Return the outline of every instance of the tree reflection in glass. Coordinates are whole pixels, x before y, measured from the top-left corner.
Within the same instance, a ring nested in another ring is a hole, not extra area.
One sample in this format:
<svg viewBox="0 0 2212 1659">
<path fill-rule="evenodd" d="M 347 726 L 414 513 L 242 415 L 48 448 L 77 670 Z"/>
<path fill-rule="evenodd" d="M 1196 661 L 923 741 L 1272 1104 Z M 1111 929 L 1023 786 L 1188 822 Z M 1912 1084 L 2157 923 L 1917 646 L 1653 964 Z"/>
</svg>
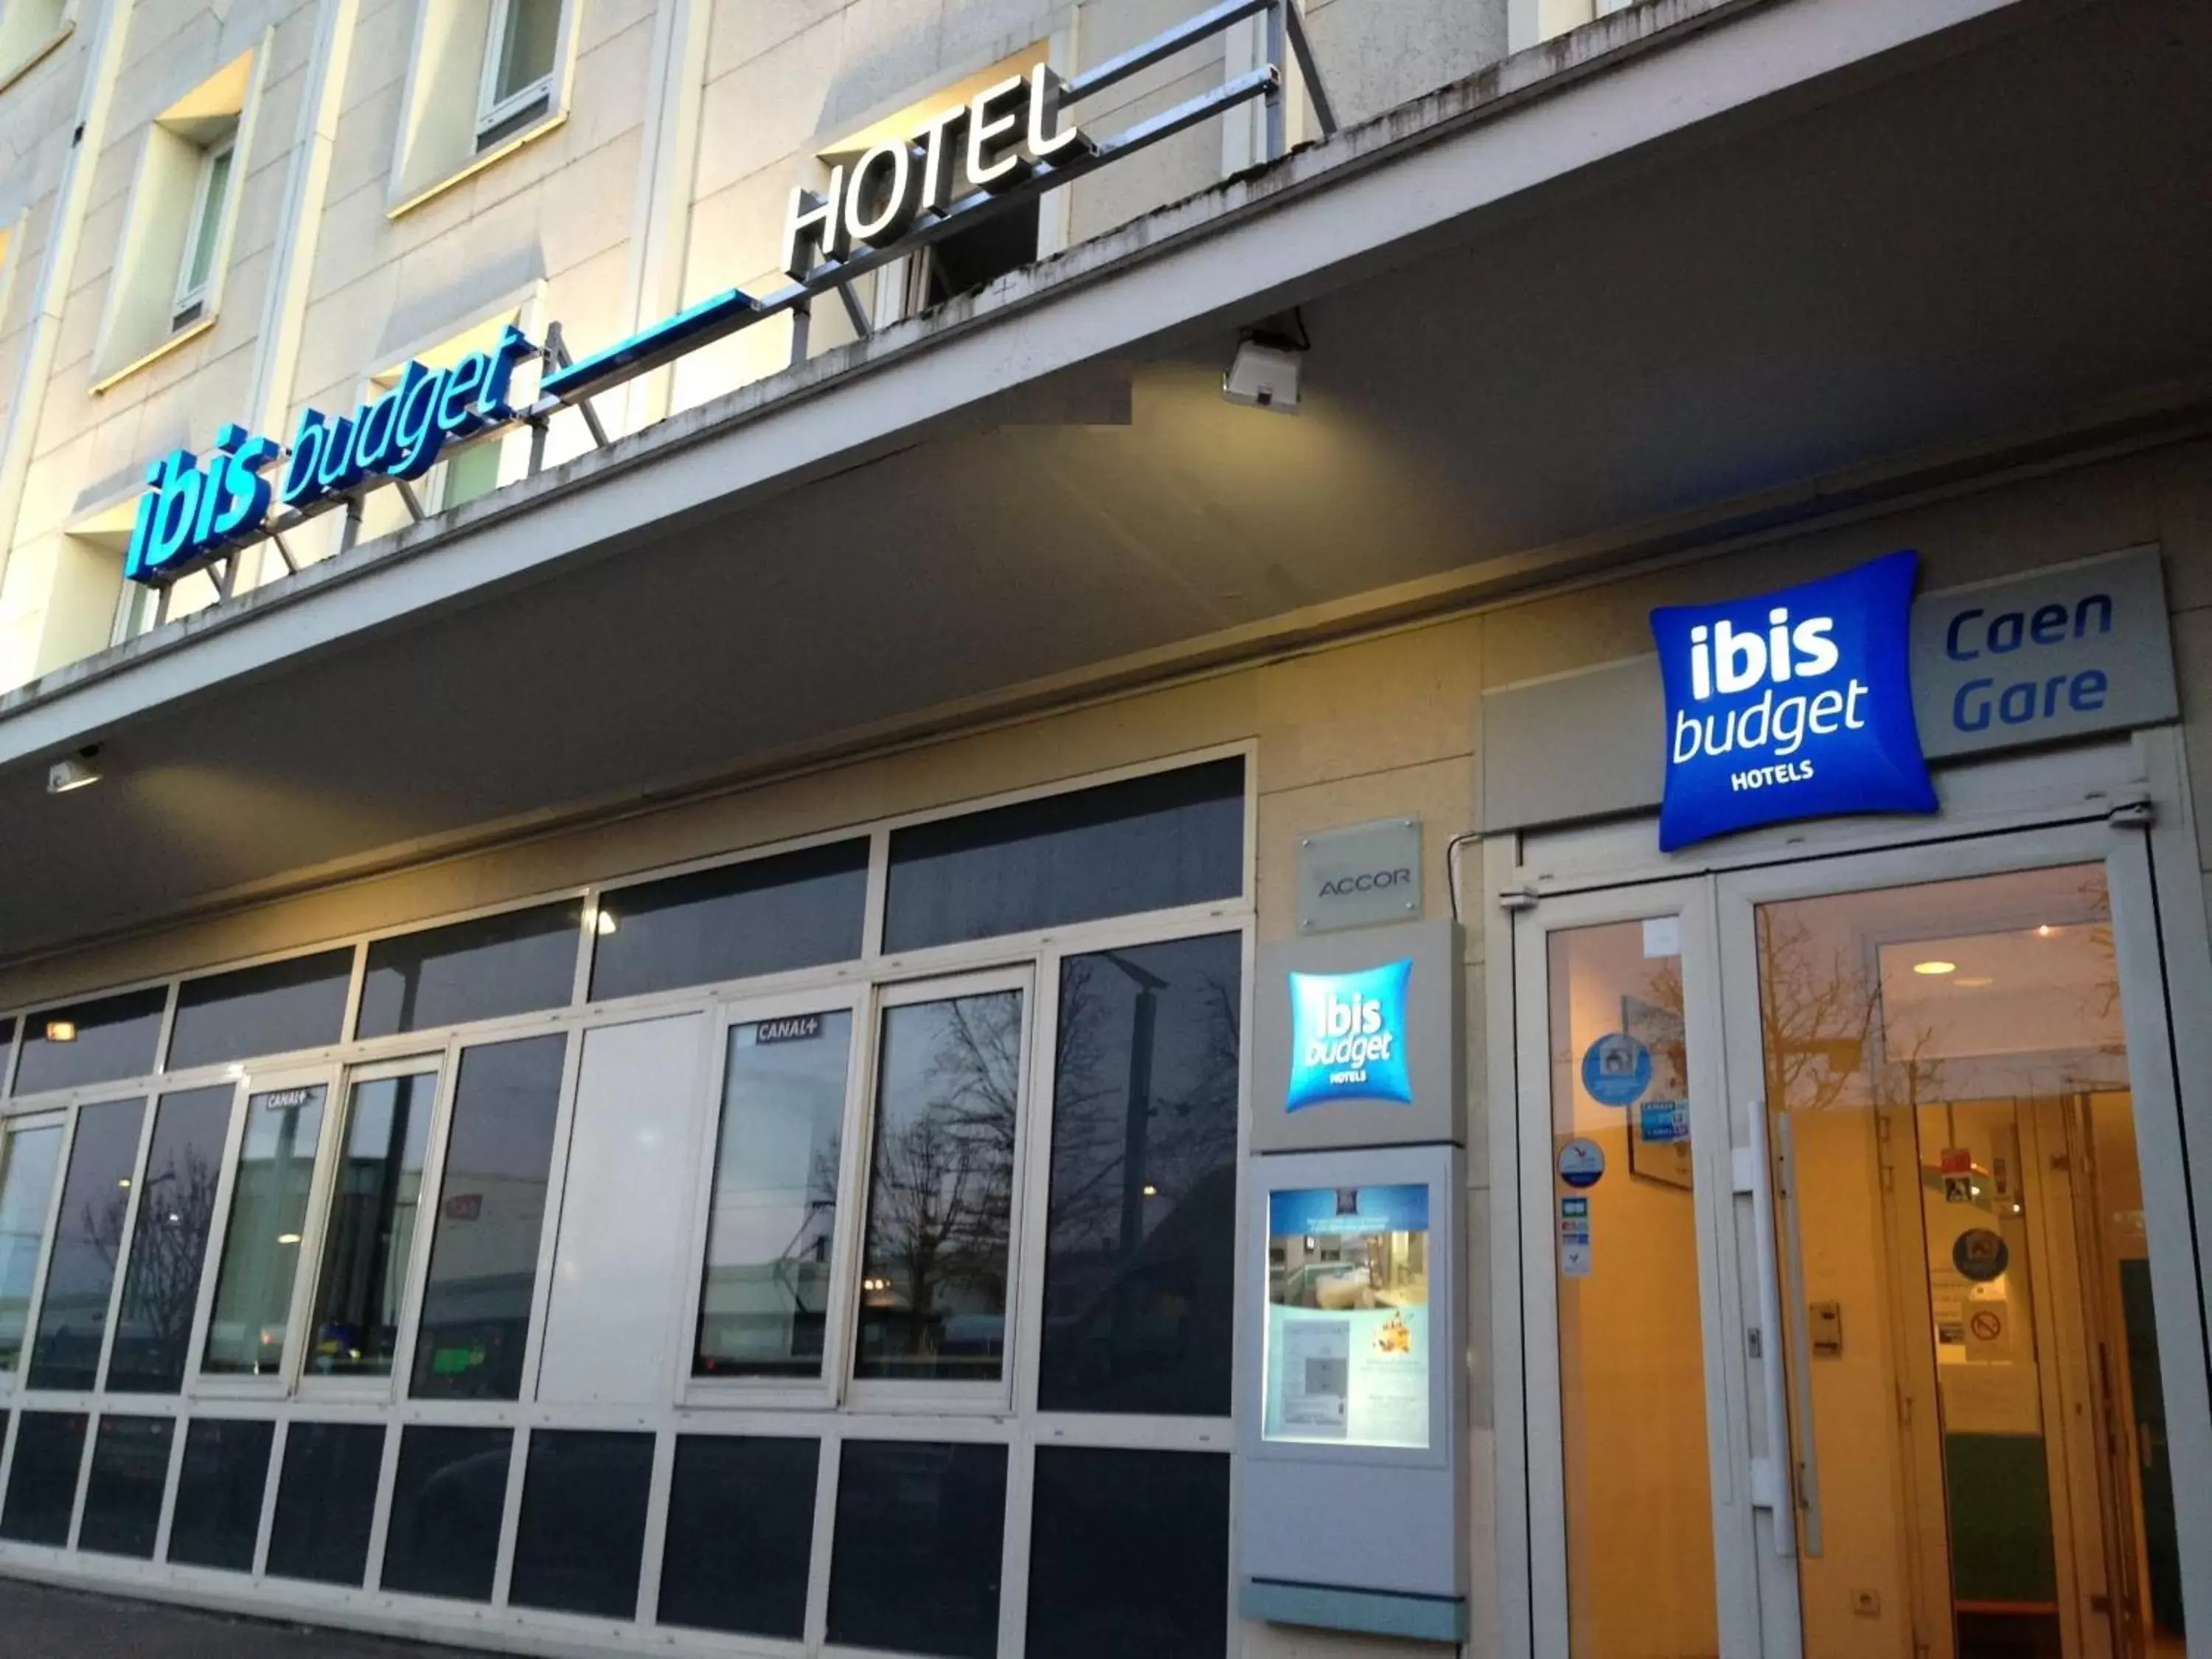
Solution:
<svg viewBox="0 0 2212 1659">
<path fill-rule="evenodd" d="M 855 1376 L 913 1380 L 995 1380 L 1002 1375 L 1009 1237 L 1023 1027 L 1021 994 L 1007 990 L 889 1009 L 883 1018 Z"/>
<path fill-rule="evenodd" d="M 1056 1049 L 1040 1404 L 1044 1409 L 1226 1415 L 1230 1408 L 1241 989 L 1242 939 L 1229 934 L 1075 956 L 1062 965 Z"/>
</svg>

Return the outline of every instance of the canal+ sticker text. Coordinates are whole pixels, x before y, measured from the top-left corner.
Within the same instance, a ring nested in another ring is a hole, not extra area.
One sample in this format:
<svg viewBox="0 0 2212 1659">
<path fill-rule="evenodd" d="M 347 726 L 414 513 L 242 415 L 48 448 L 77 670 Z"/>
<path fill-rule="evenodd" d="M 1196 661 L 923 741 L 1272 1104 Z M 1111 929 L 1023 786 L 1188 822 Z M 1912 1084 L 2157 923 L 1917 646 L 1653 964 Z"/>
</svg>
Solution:
<svg viewBox="0 0 2212 1659">
<path fill-rule="evenodd" d="M 1360 971 L 1340 974 L 1290 973 L 1287 977 L 1292 1011 L 1291 1070 L 1285 1109 L 1290 1112 L 1333 1102 L 1358 1100 L 1411 1104 L 1413 1095 L 1405 1045 L 1407 993 L 1413 964 L 1409 958 Z"/>
<path fill-rule="evenodd" d="M 1651 614 L 1665 692 L 1667 750 L 1660 832 L 1662 852 L 1771 822 L 1861 812 L 1933 812 L 1937 806 L 1917 731 L 1910 686 L 1909 623 L 1917 555 L 1903 550 L 1814 582 L 1723 605 L 1660 608 Z"/>
</svg>

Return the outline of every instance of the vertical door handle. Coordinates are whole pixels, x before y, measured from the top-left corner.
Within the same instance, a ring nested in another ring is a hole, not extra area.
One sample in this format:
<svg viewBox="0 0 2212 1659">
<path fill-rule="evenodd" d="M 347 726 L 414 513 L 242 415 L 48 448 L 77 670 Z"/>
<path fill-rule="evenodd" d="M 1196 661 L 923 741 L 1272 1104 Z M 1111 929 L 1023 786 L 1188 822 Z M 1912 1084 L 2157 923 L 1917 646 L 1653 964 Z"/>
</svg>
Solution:
<svg viewBox="0 0 2212 1659">
<path fill-rule="evenodd" d="M 1807 1305 L 1797 1195 L 1799 1184 L 1793 1121 L 1785 1109 L 1779 1118 L 1779 1143 L 1782 1185 L 1778 1205 L 1785 1247 L 1782 1259 L 1787 1306 L 1794 1316 L 1787 1322 L 1799 1419 L 1797 1499 L 1804 1516 L 1803 1553 L 1817 1559 L 1823 1553 L 1821 1510 L 1811 1377 L 1809 1338 L 1803 1313 Z"/>
<path fill-rule="evenodd" d="M 1789 1477 L 1790 1437 L 1784 1364 L 1784 1330 L 1783 1326 L 1768 1128 L 1764 1099 L 1753 1098 L 1749 1105 L 1751 1144 L 1735 1183 L 1738 1192 L 1747 1190 L 1752 1199 L 1759 1328 L 1757 1351 L 1766 1423 L 1767 1453 L 1753 1460 L 1753 1504 L 1771 1511 L 1775 1553 L 1786 1559 L 1796 1553 L 1796 1529 Z"/>
</svg>

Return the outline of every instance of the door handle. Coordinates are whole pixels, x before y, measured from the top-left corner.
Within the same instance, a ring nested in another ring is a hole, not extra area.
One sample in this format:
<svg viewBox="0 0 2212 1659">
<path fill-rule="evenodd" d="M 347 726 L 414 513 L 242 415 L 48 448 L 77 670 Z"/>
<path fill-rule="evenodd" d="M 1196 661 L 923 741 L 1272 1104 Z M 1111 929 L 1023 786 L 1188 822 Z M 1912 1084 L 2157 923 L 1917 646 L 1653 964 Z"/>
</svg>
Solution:
<svg viewBox="0 0 2212 1659">
<path fill-rule="evenodd" d="M 1798 1414 L 1797 1497 L 1804 1518 L 1803 1553 L 1818 1559 L 1823 1553 L 1822 1523 L 1811 1376 L 1809 1340 L 1806 1319 L 1801 1316 L 1787 1321 Z M 1796 1313 L 1807 1307 L 1797 1195 L 1799 1185 L 1793 1122 L 1786 1109 L 1779 1118 L 1779 1144 L 1782 1184 L 1778 1206 L 1786 1247 L 1782 1260 L 1787 1308 Z"/>
<path fill-rule="evenodd" d="M 1739 1192 L 1747 1191 L 1752 1200 L 1759 1328 L 1757 1350 L 1767 1427 L 1768 1455 L 1753 1458 L 1752 1502 L 1771 1511 L 1775 1553 L 1786 1559 L 1796 1553 L 1796 1530 L 1787 1473 L 1790 1440 L 1783 1358 L 1784 1339 L 1768 1131 L 1764 1101 L 1755 1098 L 1749 1103 L 1751 1144 L 1735 1184 Z"/>
</svg>

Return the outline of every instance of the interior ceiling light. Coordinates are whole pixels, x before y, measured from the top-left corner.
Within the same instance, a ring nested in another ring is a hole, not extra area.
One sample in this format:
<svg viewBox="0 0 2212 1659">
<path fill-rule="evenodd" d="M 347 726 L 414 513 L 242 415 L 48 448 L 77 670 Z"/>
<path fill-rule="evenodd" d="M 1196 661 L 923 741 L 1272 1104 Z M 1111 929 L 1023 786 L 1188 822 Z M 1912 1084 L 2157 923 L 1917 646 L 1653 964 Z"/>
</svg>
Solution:
<svg viewBox="0 0 2212 1659">
<path fill-rule="evenodd" d="M 2043 924 L 2038 926 L 2034 931 L 2038 937 L 2046 939 L 2055 936 L 2061 929 L 2051 924 Z"/>
<path fill-rule="evenodd" d="M 1954 980 L 1954 986 L 1962 988 L 1984 988 L 1994 984 L 1993 977 L 1984 975 L 1960 976 Z"/>
<path fill-rule="evenodd" d="M 615 915 L 603 908 L 598 911 L 594 926 L 596 933 L 601 936 L 611 935 L 617 931 L 618 921 Z"/>
<path fill-rule="evenodd" d="M 1912 969 L 1917 975 L 1936 976 L 1950 975 L 1956 971 L 1956 964 L 1950 961 L 1940 959 L 1929 959 L 1915 963 Z"/>
<path fill-rule="evenodd" d="M 44 1031 L 46 1041 L 59 1043 L 73 1042 L 76 1040 L 77 1028 L 74 1021 L 64 1019 L 54 1019 L 46 1022 Z"/>
<path fill-rule="evenodd" d="M 49 794 L 62 794 L 82 788 L 100 781 L 103 774 L 94 760 L 99 751 L 96 744 L 55 763 L 49 769 L 46 787 Z"/>
</svg>

